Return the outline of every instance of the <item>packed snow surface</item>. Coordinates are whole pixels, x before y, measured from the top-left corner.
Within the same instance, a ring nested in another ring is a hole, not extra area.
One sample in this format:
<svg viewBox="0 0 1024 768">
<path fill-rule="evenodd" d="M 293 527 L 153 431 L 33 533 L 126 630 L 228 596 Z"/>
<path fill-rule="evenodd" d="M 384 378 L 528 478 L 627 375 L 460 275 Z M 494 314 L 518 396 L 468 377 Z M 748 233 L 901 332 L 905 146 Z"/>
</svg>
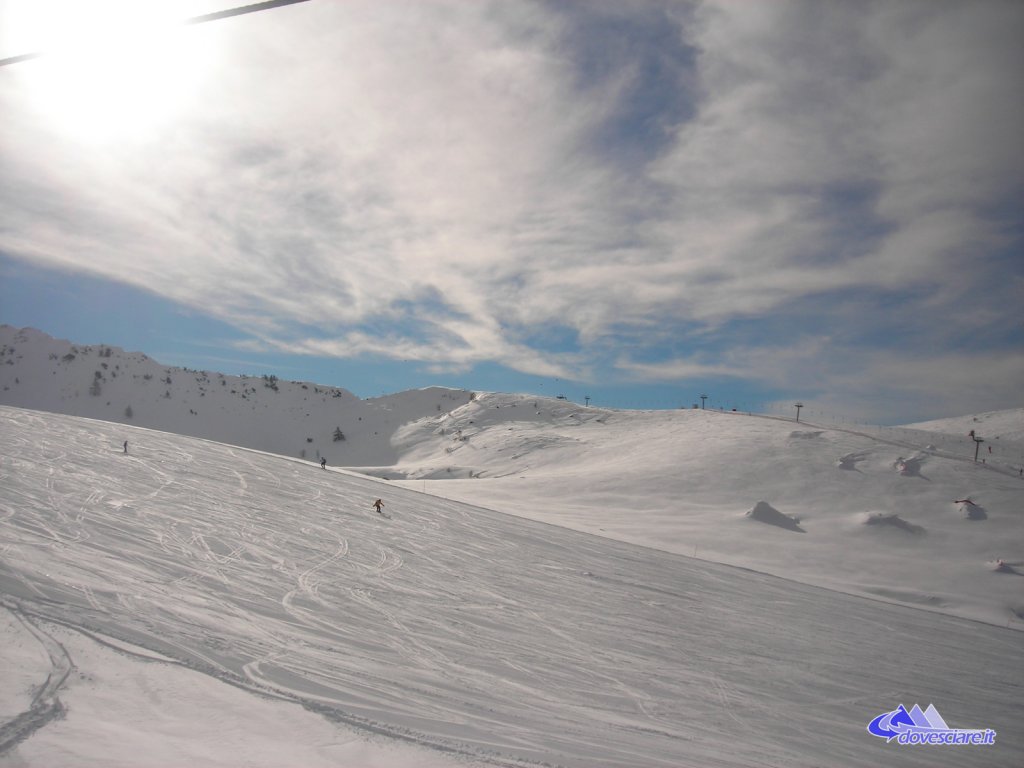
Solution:
<svg viewBox="0 0 1024 768">
<path fill-rule="evenodd" d="M 0 765 L 305 765 L 451 766 L 467 764 L 601 766 L 1011 765 L 1023 754 L 1024 649 L 1019 631 L 863 598 L 447 500 L 388 482 L 217 443 L 73 417 L 0 407 L 0 576 L 3 685 Z M 995 729 L 996 745 L 953 749 L 905 748 L 867 734 L 866 724 L 882 712 L 933 702 L 951 727 Z M 777 549 L 815 538 L 815 516 L 800 515 L 803 534 L 745 518 L 752 504 L 738 505 L 726 524 Z M 890 545 L 876 534 L 860 522 L 848 530 L 849 540 L 880 548 Z M 1009 514 L 988 502 L 989 520 L 967 522 L 957 511 L 947 516 L 972 532 Z M 593 492 L 609 498 L 616 481 L 592 472 Z M 1020 585 L 1019 575 L 984 569 L 988 582 Z M 771 504 L 783 511 L 795 508 L 795 495 Z M 791 483 L 798 483 L 804 461 L 794 461 Z M 868 459 L 857 470 L 873 472 L 881 459 Z M 645 508 L 631 495 L 619 509 Z M 556 429 L 547 449 L 564 449 Z M 794 445 L 815 445 L 818 438 L 793 438 Z M 385 518 L 370 507 L 383 497 Z"/>
</svg>

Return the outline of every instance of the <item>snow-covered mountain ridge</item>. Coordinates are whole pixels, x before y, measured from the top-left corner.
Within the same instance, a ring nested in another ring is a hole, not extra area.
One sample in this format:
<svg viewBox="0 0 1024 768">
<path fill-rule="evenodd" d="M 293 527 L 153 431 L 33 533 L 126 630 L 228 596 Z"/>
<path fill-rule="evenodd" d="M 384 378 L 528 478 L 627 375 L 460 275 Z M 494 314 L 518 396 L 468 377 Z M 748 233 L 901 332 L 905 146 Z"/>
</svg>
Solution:
<svg viewBox="0 0 1024 768">
<path fill-rule="evenodd" d="M 0 404 L 104 420 L 172 432 L 314 461 L 324 457 L 332 465 L 353 466 L 387 464 L 398 459 L 390 441 L 393 432 L 405 422 L 452 409 L 471 400 L 471 392 L 436 387 L 363 400 L 344 389 L 305 382 L 284 381 L 270 376 L 235 376 L 163 365 L 143 354 L 105 345 L 80 345 L 51 337 L 35 329 L 1 325 L 0 330 Z"/>
</svg>

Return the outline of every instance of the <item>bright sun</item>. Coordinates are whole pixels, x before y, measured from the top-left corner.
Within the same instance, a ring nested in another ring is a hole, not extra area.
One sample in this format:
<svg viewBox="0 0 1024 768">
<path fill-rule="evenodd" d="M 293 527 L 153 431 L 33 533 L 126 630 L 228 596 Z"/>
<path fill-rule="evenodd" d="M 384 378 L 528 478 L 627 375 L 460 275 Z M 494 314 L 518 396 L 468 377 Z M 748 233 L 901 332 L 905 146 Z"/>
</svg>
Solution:
<svg viewBox="0 0 1024 768">
<path fill-rule="evenodd" d="M 182 24 L 190 3 L 173 0 L 2 0 L 3 52 L 8 55 L 42 51 L 43 57 L 15 65 L 38 110 L 58 131 L 92 141 L 143 138 L 185 106 L 209 57 L 208 37 Z"/>
</svg>

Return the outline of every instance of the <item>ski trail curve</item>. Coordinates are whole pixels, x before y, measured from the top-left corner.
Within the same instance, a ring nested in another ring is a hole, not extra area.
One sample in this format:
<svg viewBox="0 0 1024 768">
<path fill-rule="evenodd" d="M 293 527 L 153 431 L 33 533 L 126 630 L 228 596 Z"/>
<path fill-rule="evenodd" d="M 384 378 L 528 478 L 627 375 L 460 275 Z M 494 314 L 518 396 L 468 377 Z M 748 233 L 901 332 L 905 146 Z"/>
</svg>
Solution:
<svg viewBox="0 0 1024 768">
<path fill-rule="evenodd" d="M 48 634 L 13 604 L 3 601 L 2 607 L 12 614 L 40 644 L 50 659 L 51 669 L 44 683 L 34 695 L 29 709 L 0 725 L 0 755 L 54 720 L 63 716 L 64 708 L 57 694 L 63 686 L 73 667 L 72 661 L 63 645 Z"/>
</svg>

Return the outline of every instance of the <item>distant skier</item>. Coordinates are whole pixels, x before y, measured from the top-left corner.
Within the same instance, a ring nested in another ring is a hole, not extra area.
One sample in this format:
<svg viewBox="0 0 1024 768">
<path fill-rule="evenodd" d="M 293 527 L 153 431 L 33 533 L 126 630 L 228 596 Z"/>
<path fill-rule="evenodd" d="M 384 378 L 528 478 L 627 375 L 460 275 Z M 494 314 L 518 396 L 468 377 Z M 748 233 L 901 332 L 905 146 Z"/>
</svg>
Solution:
<svg viewBox="0 0 1024 768">
<path fill-rule="evenodd" d="M 321 458 L 321 468 L 325 470 L 326 468 L 326 458 Z"/>
<path fill-rule="evenodd" d="M 124 454 L 128 454 L 128 442 L 126 439 L 123 444 L 123 450 Z"/>
<path fill-rule="evenodd" d="M 377 513 L 382 515 L 382 509 L 384 504 L 380 498 L 379 498 L 373 503 L 373 507 L 376 509 Z"/>
</svg>

